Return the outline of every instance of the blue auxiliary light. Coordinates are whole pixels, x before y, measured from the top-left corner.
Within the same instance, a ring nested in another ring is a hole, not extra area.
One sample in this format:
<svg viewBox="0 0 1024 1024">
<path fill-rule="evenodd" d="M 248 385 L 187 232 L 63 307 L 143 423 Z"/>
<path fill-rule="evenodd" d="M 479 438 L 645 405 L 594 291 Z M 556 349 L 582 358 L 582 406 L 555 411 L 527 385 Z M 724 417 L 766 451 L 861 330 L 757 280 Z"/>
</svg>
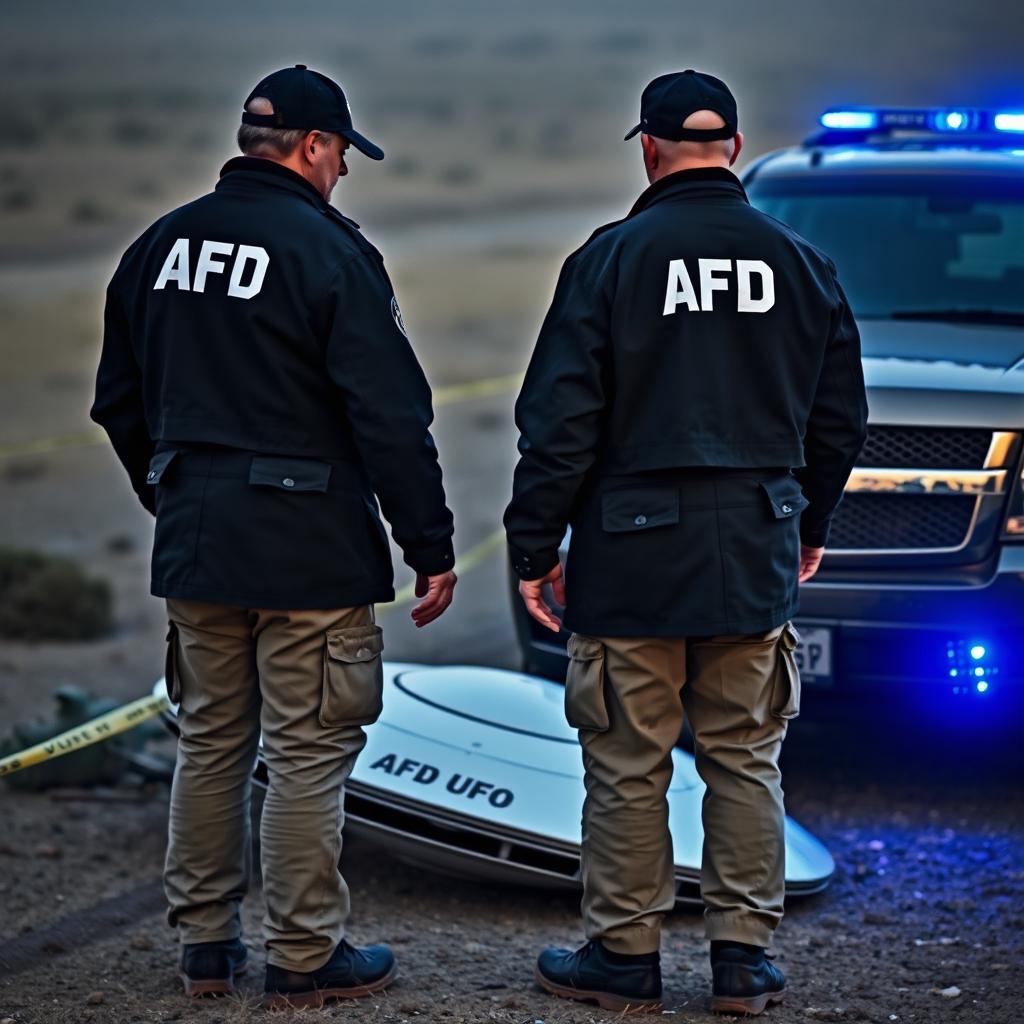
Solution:
<svg viewBox="0 0 1024 1024">
<path fill-rule="evenodd" d="M 951 639 L 946 642 L 946 663 L 950 685 L 954 694 L 972 696 L 991 695 L 991 687 L 999 673 L 999 665 L 994 661 L 991 645 L 977 640 Z"/>
</svg>

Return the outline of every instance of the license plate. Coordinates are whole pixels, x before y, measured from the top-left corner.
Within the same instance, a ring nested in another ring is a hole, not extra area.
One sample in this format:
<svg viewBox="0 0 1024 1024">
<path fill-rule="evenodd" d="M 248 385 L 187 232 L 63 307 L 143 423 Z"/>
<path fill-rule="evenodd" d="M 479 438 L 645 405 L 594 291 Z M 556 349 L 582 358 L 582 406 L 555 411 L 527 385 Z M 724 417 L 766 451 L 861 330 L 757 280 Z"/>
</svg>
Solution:
<svg viewBox="0 0 1024 1024">
<path fill-rule="evenodd" d="M 794 652 L 800 671 L 802 681 L 809 684 L 824 685 L 832 685 L 832 653 L 831 648 L 832 630 L 824 627 L 798 627 L 801 637 L 801 642 Z"/>
</svg>

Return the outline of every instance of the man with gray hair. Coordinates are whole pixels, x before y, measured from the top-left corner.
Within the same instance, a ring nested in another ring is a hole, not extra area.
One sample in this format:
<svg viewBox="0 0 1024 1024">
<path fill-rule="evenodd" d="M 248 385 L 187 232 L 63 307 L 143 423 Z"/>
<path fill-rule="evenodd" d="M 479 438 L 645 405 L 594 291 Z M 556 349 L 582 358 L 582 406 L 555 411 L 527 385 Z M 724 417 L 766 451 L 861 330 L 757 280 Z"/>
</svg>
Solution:
<svg viewBox="0 0 1024 1024">
<path fill-rule="evenodd" d="M 264 1006 L 311 1006 L 381 990 L 395 977 L 395 959 L 386 945 L 357 949 L 344 939 L 350 894 L 338 867 L 343 816 L 342 788 L 365 741 L 364 727 L 380 715 L 383 685 L 381 629 L 375 624 L 374 603 L 394 599 L 392 560 L 377 501 L 416 577 L 415 624 L 424 627 L 447 609 L 454 590 L 452 525 L 431 433 L 431 391 L 411 347 L 380 253 L 327 200 L 346 167 L 349 145 L 378 161 L 383 152 L 353 128 L 346 96 L 331 79 L 300 65 L 269 75 L 249 94 L 237 138 L 244 155 L 227 162 L 215 191 L 163 217 L 127 250 L 108 289 L 103 346 L 92 417 L 106 429 L 143 505 L 156 515 L 151 592 L 168 600 L 167 682 L 181 735 L 171 799 L 165 890 L 183 945 L 180 973 L 188 995 L 227 994 L 246 962 L 238 907 L 249 886 L 249 786 L 261 734 L 267 774 L 261 834 L 267 960 Z"/>
<path fill-rule="evenodd" d="M 535 980 L 551 993 L 621 1011 L 661 1011 L 660 927 L 676 896 L 666 794 L 685 713 L 694 734 L 697 769 L 705 782 L 702 887 L 713 977 L 712 1010 L 756 1014 L 783 998 L 785 979 L 764 952 L 784 911 L 784 810 L 778 759 L 788 723 L 799 711 L 799 676 L 794 655 L 798 584 L 817 572 L 830 521 L 865 435 L 866 406 L 857 330 L 831 260 L 788 228 L 751 208 L 732 167 L 742 147 L 733 95 L 721 80 L 692 70 L 658 77 L 643 92 L 639 132 L 649 185 L 624 220 L 602 227 L 566 261 L 516 405 L 521 457 L 505 522 L 522 596 L 532 617 L 557 634 L 563 624 L 547 601 L 563 606 L 570 659 L 565 695 L 567 719 L 579 730 L 585 769 L 582 869 L 586 944 L 578 950 L 546 949 L 537 962 Z M 564 576 L 558 552 L 568 524 L 573 528 Z"/>
</svg>

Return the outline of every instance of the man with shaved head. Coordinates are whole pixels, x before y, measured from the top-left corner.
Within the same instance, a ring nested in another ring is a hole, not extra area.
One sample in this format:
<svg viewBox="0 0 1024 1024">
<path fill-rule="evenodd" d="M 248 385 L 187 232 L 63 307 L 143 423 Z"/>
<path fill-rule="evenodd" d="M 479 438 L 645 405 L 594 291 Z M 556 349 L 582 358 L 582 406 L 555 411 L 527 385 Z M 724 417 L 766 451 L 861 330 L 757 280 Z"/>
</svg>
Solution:
<svg viewBox="0 0 1024 1024">
<path fill-rule="evenodd" d="M 834 510 L 865 437 L 866 403 L 856 327 L 831 260 L 785 226 L 753 209 L 731 168 L 742 150 L 735 99 L 721 80 L 692 70 L 658 77 L 644 89 L 638 126 L 649 186 L 624 219 L 599 229 L 565 262 L 516 407 L 521 457 L 506 518 L 512 561 L 529 614 L 554 633 L 569 629 L 566 716 L 579 731 L 585 768 L 582 861 L 585 944 L 577 950 L 547 948 L 538 959 L 535 978 L 546 991 L 620 1011 L 661 1011 L 660 925 L 677 898 L 667 803 L 674 747 L 687 718 L 694 736 L 696 766 L 705 784 L 702 888 L 713 978 L 712 1010 L 754 1014 L 783 999 L 786 979 L 765 954 L 784 910 L 784 811 L 778 759 L 788 723 L 799 712 L 800 682 L 795 656 L 798 585 L 818 571 Z M 569 525 L 572 535 L 564 571 L 558 550 Z"/>
</svg>

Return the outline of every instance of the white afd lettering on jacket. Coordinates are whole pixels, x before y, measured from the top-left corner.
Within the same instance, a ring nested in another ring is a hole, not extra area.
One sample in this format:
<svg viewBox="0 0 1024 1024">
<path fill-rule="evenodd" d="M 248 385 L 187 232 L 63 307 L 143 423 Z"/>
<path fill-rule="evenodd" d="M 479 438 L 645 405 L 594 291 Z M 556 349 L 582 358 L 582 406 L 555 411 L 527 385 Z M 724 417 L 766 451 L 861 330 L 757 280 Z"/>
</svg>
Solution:
<svg viewBox="0 0 1024 1024">
<path fill-rule="evenodd" d="M 670 260 L 663 315 L 673 315 L 681 305 L 690 311 L 710 312 L 714 310 L 714 291 L 728 292 L 731 282 L 725 275 L 733 273 L 733 259 L 700 259 L 698 261 L 698 278 L 700 286 L 700 303 L 684 259 Z M 735 267 L 737 299 L 736 308 L 737 312 L 763 313 L 771 309 L 775 303 L 774 276 L 772 269 L 763 260 L 746 260 L 736 259 Z M 760 280 L 760 297 L 753 298 L 752 278 L 756 274 Z"/>
<path fill-rule="evenodd" d="M 219 258 L 231 256 L 236 247 L 234 243 L 203 240 L 195 270 L 194 279 L 190 277 L 189 238 L 179 238 L 172 247 L 157 277 L 153 290 L 163 290 L 172 282 L 179 290 L 204 293 L 209 274 L 223 274 L 227 267 L 226 261 Z M 266 250 L 259 246 L 239 244 L 232 265 L 227 291 L 228 296 L 246 299 L 252 298 L 261 291 L 269 263 L 269 256 Z M 247 276 L 248 282 L 242 283 Z"/>
</svg>

